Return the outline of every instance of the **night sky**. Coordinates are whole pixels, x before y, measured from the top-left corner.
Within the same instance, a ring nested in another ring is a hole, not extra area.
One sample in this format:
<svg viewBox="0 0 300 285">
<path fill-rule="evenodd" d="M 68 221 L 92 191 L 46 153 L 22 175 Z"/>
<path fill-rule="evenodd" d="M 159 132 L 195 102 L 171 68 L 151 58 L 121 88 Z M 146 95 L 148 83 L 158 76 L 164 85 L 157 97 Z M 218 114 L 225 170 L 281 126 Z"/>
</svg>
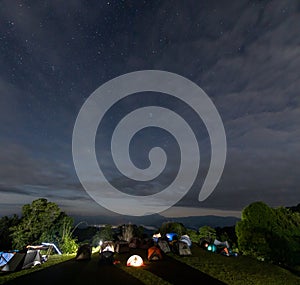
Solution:
<svg viewBox="0 0 300 285">
<path fill-rule="evenodd" d="M 159 192 L 175 178 L 180 158 L 178 151 L 179 147 L 173 136 L 161 129 L 149 129 L 137 133 L 131 145 L 130 154 L 137 167 L 147 168 L 149 150 L 156 146 L 163 147 L 168 158 L 168 163 L 162 175 L 148 185 L 130 181 L 119 173 L 112 164 L 106 135 L 112 132 L 116 123 L 131 110 L 146 105 L 169 106 L 189 123 L 194 131 L 199 144 L 201 159 L 199 174 L 191 190 L 175 206 L 160 214 L 165 216 L 214 215 L 239 217 L 242 209 L 252 201 L 263 201 L 272 206 L 292 206 L 300 203 L 300 8 L 299 1 L 220 1 L 58 1 L 15 1 L 5 0 L 0 3 L 0 216 L 20 213 L 22 205 L 40 197 L 53 201 L 69 214 L 84 217 L 116 216 L 116 214 L 98 205 L 85 191 L 76 174 L 72 156 L 72 133 L 78 113 L 87 99 L 99 86 L 116 77 L 130 72 L 142 70 L 161 70 L 171 72 L 185 77 L 200 86 L 213 102 L 221 117 L 225 128 L 227 144 L 226 164 L 220 180 L 212 195 L 202 202 L 198 202 L 198 195 L 208 168 L 211 151 L 205 126 L 188 107 L 165 95 L 157 92 L 145 92 L 142 97 L 132 96 L 125 99 L 107 113 L 97 132 L 96 149 L 98 160 L 102 162 L 110 183 L 131 195 L 147 195 Z"/>
</svg>

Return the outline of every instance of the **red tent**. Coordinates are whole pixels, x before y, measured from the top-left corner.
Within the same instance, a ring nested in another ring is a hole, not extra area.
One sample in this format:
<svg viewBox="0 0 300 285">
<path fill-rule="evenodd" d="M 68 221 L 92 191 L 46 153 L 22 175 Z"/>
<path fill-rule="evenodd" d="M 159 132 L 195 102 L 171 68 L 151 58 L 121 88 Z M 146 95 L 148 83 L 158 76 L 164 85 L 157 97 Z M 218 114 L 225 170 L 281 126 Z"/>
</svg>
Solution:
<svg viewBox="0 0 300 285">
<path fill-rule="evenodd" d="M 163 258 L 162 253 L 159 247 L 158 247 L 154 245 L 155 246 L 150 247 L 148 250 L 148 258 L 149 262 L 151 260 L 161 260 Z"/>
</svg>

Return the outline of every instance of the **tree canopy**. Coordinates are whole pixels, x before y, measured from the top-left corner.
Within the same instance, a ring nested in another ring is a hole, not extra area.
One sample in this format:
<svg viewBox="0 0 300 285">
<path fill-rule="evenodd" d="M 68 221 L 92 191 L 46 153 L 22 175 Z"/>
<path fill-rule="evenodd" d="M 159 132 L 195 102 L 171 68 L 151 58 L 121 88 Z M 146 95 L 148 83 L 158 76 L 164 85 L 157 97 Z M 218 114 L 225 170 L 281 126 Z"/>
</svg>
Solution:
<svg viewBox="0 0 300 285">
<path fill-rule="evenodd" d="M 77 249 L 75 241 L 72 237 L 71 230 L 73 226 L 73 219 L 60 209 L 57 204 L 50 202 L 43 198 L 39 199 L 35 200 L 30 204 L 27 204 L 22 207 L 22 216 L 17 224 L 10 227 L 9 229 L 12 240 L 12 245 L 14 248 L 19 249 L 31 244 L 35 244 L 43 242 L 52 242 L 58 244 L 63 252 L 72 252 Z"/>
<path fill-rule="evenodd" d="M 239 250 L 243 252 L 243 254 L 253 256 L 259 259 L 272 261 L 272 262 L 288 264 L 298 263 L 300 260 L 299 251 L 300 253 L 300 214 L 283 207 L 272 208 L 262 202 L 254 202 L 243 209 L 241 219 L 236 226 L 236 232 L 238 240 L 238 244 Z"/>
<path fill-rule="evenodd" d="M 185 227 L 182 223 L 174 222 L 166 222 L 162 224 L 159 230 L 159 231 L 163 236 L 164 234 L 172 232 L 177 233 L 178 236 L 180 236 L 187 233 L 187 231 Z"/>
</svg>

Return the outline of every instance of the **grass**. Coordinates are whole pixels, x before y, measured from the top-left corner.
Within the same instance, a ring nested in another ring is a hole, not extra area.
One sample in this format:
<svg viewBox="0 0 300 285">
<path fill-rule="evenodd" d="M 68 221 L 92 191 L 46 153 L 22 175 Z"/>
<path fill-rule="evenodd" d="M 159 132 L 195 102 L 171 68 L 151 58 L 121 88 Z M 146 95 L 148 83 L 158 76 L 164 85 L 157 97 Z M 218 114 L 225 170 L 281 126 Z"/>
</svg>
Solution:
<svg viewBox="0 0 300 285">
<path fill-rule="evenodd" d="M 16 278 L 36 271 L 41 270 L 54 265 L 68 260 L 75 257 L 75 254 L 64 254 L 60 255 L 54 254 L 56 255 L 50 255 L 47 261 L 47 262 L 29 269 L 24 269 L 16 272 L 12 272 L 8 273 L 1 272 L 0 277 L 0 284 L 4 284 L 4 283 Z"/>
<path fill-rule="evenodd" d="M 143 282 L 144 284 L 149 285 L 171 285 L 170 283 L 156 275 L 146 270 L 144 270 L 144 267 L 130 267 L 126 266 L 126 262 L 128 256 L 123 254 L 117 254 L 116 252 L 115 259 L 120 261 L 120 263 L 115 265 L 118 267 L 122 270 Z M 144 264 L 146 267 L 149 263 L 144 257 Z"/>
<path fill-rule="evenodd" d="M 278 266 L 258 261 L 252 258 L 244 256 L 232 257 L 228 257 L 206 251 L 197 246 L 192 246 L 192 256 L 187 256 L 183 257 L 170 253 L 168 255 L 184 263 L 226 283 L 232 285 L 248 285 L 252 284 L 259 285 L 295 285 L 300 284 L 300 278 L 289 271 Z M 170 283 L 158 276 L 145 269 L 148 264 L 148 261 L 144 259 L 145 267 L 135 268 L 126 266 L 126 262 L 128 255 L 124 254 L 116 254 L 115 259 L 121 261 L 116 266 L 127 273 L 140 280 L 147 285 L 152 285 L 156 284 L 165 285 L 170 285 Z M 8 281 L 23 275 L 52 266 L 59 263 L 63 262 L 75 257 L 75 253 L 71 255 L 51 255 L 46 263 L 31 269 L 26 269 L 16 272 L 0 274 L 0 284 L 3 284 Z"/>
<path fill-rule="evenodd" d="M 295 285 L 300 284 L 300 278 L 289 271 L 278 266 L 258 261 L 252 258 L 246 256 L 230 257 L 222 256 L 222 255 L 206 251 L 199 247 L 192 247 L 192 256 L 180 257 L 170 253 L 172 257 L 216 278 L 230 285 L 283 285 L 281 284 L 290 285 Z"/>
<path fill-rule="evenodd" d="M 127 273 L 138 279 L 147 285 L 170 285 L 170 283 L 154 274 L 146 270 L 143 270 L 143 267 L 133 268 L 135 267 L 128 267 L 125 265 L 119 264 L 118 267 Z"/>
</svg>

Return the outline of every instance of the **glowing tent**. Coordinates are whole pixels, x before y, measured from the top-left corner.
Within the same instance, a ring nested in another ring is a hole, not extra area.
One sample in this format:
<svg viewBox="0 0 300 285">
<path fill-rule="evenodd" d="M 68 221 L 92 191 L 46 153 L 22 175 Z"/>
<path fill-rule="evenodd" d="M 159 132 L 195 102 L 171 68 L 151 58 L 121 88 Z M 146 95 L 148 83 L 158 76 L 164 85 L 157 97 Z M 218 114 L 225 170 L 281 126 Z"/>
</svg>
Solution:
<svg viewBox="0 0 300 285">
<path fill-rule="evenodd" d="M 99 263 L 106 264 L 113 264 L 114 262 L 114 256 L 115 252 L 114 247 L 114 243 L 111 241 L 104 241 L 106 242 L 102 243 L 99 253 Z"/>
<path fill-rule="evenodd" d="M 216 252 L 217 250 L 217 248 L 215 244 L 211 244 L 207 246 L 207 250 L 212 252 Z"/>
<path fill-rule="evenodd" d="M 127 266 L 139 267 L 144 265 L 143 259 L 138 255 L 132 255 L 132 257 L 131 255 L 127 261 Z"/>
<path fill-rule="evenodd" d="M 163 258 L 162 253 L 159 247 L 158 247 L 154 245 L 155 246 L 153 246 L 148 249 L 148 253 L 147 257 L 149 261 L 161 260 Z"/>
<path fill-rule="evenodd" d="M 161 234 L 159 233 L 155 234 L 154 233 L 152 237 L 154 241 L 154 242 L 158 242 L 158 239 L 161 238 Z"/>
<path fill-rule="evenodd" d="M 170 232 L 172 233 L 166 233 L 166 236 L 169 242 L 171 242 L 177 240 L 178 240 L 178 234 L 176 233 Z"/>
</svg>

